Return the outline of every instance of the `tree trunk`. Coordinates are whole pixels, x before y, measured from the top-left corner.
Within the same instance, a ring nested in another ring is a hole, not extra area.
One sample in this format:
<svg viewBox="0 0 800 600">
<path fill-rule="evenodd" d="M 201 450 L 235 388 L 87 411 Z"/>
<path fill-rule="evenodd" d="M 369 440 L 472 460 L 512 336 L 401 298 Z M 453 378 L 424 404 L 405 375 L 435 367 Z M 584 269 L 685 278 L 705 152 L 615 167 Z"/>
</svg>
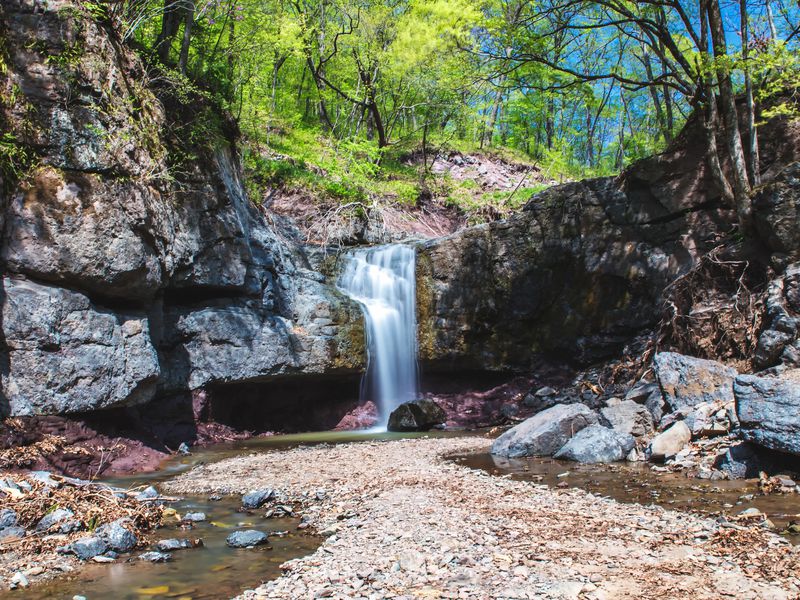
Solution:
<svg viewBox="0 0 800 600">
<path fill-rule="evenodd" d="M 706 144 L 706 162 L 713 180 L 717 186 L 723 200 L 730 206 L 735 206 L 734 193 L 728 180 L 722 169 L 719 158 L 717 145 L 716 130 L 718 121 L 716 97 L 711 73 L 704 71 L 702 77 L 705 98 L 703 126 Z M 710 65 L 710 53 L 707 34 L 708 24 L 706 4 L 709 0 L 700 0 L 701 30 L 700 52 L 707 64 L 704 66 Z"/>
<path fill-rule="evenodd" d="M 492 141 L 502 102 L 503 96 L 503 89 L 502 87 L 505 82 L 505 75 L 497 87 L 494 98 L 491 112 L 490 113 L 489 121 L 482 133 L 480 143 L 480 147 L 483 148 L 484 143 L 488 146 L 492 146 Z"/>
<path fill-rule="evenodd" d="M 167 63 L 173 40 L 177 34 L 180 24 L 180 7 L 179 0 L 164 0 L 164 6 L 162 14 L 162 20 L 161 29 L 154 44 L 154 48 L 160 61 L 165 64 Z"/>
<path fill-rule="evenodd" d="M 665 143 L 669 144 L 672 140 L 672 134 L 671 129 L 667 123 L 661 101 L 659 97 L 658 90 L 656 85 L 649 85 L 648 88 L 654 108 L 658 125 L 664 139 Z M 650 60 L 649 54 L 643 44 L 643 61 L 645 68 L 647 78 L 650 82 L 655 80 Z"/>
<path fill-rule="evenodd" d="M 750 191 L 750 186 L 738 122 L 738 117 L 730 71 L 726 65 L 718 62 L 716 68 L 722 108 L 722 113 L 728 149 L 730 155 L 733 178 L 733 190 L 738 218 L 743 231 L 748 232 L 752 229 L 752 209 L 749 195 Z M 722 18 L 718 0 L 707 0 L 708 18 L 714 55 L 717 61 L 723 61 L 727 59 L 727 50 Z"/>
<path fill-rule="evenodd" d="M 185 75 L 188 61 L 194 18 L 195 7 L 192 1 L 184 10 L 184 24 L 183 37 L 180 50 L 178 66 L 179 71 Z"/>
<path fill-rule="evenodd" d="M 747 172 L 750 180 L 754 186 L 760 185 L 760 174 L 758 140 L 755 122 L 755 106 L 749 60 L 749 21 L 747 10 L 746 0 L 740 0 L 742 47 L 742 56 L 744 69 L 746 104 L 746 121 L 748 146 L 747 161 Z"/>
</svg>

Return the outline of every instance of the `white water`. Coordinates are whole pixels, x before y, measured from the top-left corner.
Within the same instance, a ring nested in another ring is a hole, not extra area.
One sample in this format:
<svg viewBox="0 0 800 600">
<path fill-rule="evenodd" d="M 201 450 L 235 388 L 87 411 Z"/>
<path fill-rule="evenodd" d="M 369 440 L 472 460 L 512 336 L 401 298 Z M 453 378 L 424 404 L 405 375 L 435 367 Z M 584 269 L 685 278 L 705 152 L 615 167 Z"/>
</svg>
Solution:
<svg viewBox="0 0 800 600">
<path fill-rule="evenodd" d="M 371 400 L 377 405 L 379 412 L 379 426 L 385 429 L 390 412 L 403 402 L 416 399 L 418 382 L 417 364 L 415 266 L 415 249 L 402 245 L 390 245 L 352 252 L 347 255 L 344 269 L 339 281 L 339 289 L 360 303 L 365 317 L 368 365 L 361 392 L 361 401 Z"/>
</svg>

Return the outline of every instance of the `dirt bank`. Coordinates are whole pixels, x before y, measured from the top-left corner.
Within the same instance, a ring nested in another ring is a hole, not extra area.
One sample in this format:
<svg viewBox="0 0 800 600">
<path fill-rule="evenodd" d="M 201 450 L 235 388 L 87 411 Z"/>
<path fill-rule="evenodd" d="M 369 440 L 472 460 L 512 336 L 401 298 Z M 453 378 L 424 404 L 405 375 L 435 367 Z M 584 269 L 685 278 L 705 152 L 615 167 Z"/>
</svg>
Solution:
<svg viewBox="0 0 800 600">
<path fill-rule="evenodd" d="M 552 489 L 529 482 L 511 481 L 461 467 L 442 459 L 444 455 L 487 450 L 490 441 L 480 438 L 406 440 L 312 447 L 241 457 L 199 467 L 167 485 L 173 493 L 240 493 L 263 486 L 279 488 L 304 505 L 306 518 L 329 538 L 315 554 L 284 564 L 284 576 L 240 597 L 245 598 L 588 598 L 795 598 L 800 590 L 798 571 L 800 552 L 775 535 L 757 527 L 741 528 L 722 527 L 712 520 L 653 507 L 622 504 L 577 490 Z"/>
</svg>

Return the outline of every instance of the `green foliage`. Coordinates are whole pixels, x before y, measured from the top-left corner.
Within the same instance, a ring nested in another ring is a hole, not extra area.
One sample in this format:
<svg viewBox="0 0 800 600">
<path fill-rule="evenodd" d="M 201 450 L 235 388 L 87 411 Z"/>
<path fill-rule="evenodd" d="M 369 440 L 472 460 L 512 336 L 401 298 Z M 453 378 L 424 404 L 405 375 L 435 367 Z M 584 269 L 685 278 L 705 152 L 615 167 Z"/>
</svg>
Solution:
<svg viewBox="0 0 800 600">
<path fill-rule="evenodd" d="M 7 132 L 0 135 L 0 172 L 7 183 L 23 179 L 29 172 L 34 162 L 35 154 L 12 133 Z"/>
</svg>

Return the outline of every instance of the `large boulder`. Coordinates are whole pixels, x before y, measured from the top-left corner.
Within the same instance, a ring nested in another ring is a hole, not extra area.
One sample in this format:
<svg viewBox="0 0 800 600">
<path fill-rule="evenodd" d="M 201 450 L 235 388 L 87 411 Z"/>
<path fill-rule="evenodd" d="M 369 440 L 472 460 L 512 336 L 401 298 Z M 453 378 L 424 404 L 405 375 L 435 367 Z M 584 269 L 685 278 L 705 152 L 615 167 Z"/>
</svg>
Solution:
<svg viewBox="0 0 800 600">
<path fill-rule="evenodd" d="M 584 463 L 608 463 L 623 460 L 635 445 L 635 440 L 630 434 L 621 432 L 599 425 L 590 425 L 577 433 L 559 450 L 555 453 L 553 457 Z"/>
<path fill-rule="evenodd" d="M 800 251 L 800 162 L 794 162 L 785 167 L 772 182 L 759 188 L 755 193 L 753 199 L 754 220 L 760 237 L 772 251 L 796 257 Z"/>
<path fill-rule="evenodd" d="M 784 377 L 779 378 L 742 375 L 736 378 L 734 385 L 734 392 L 736 400 L 736 411 L 739 419 L 741 435 L 744 439 L 774 450 L 800 455 L 800 384 L 796 380 Z"/>
<path fill-rule="evenodd" d="M 404 432 L 402 431 L 426 431 L 445 422 L 446 418 L 446 413 L 440 406 L 431 400 L 427 399 L 420 399 L 400 404 L 389 416 L 387 428 L 390 431 Z"/>
<path fill-rule="evenodd" d="M 649 449 L 650 457 L 654 460 L 662 460 L 674 456 L 690 442 L 691 438 L 691 432 L 688 426 L 682 421 L 678 421 L 654 438 L 651 442 Z"/>
<path fill-rule="evenodd" d="M 2 389 L 12 415 L 54 414 L 75 413 L 104 408 L 141 404 L 153 399 L 160 370 L 157 353 L 151 341 L 148 317 L 134 311 L 113 311 L 94 304 L 83 294 L 57 287 L 7 277 L 3 279 L 2 310 L 2 327 L 5 338 L 6 363 L 2 371 Z"/>
<path fill-rule="evenodd" d="M 685 407 L 691 407 L 704 402 L 719 402 L 724 405 L 733 401 L 733 381 L 737 374 L 736 370 L 714 361 L 691 357 L 671 352 L 657 353 L 654 359 L 654 370 L 665 400 L 671 411 L 679 410 Z"/>
<path fill-rule="evenodd" d="M 537 414 L 509 430 L 496 439 L 491 448 L 491 453 L 500 456 L 510 457 L 537 456 L 549 456 L 558 451 L 571 437 L 584 428 L 598 422 L 597 414 L 583 404 L 575 403 L 554 406 Z"/>
<path fill-rule="evenodd" d="M 614 430 L 637 437 L 643 436 L 652 432 L 654 428 L 653 417 L 647 407 L 632 400 L 625 400 L 616 403 L 610 404 L 600 410 L 601 415 L 607 420 Z"/>
</svg>

